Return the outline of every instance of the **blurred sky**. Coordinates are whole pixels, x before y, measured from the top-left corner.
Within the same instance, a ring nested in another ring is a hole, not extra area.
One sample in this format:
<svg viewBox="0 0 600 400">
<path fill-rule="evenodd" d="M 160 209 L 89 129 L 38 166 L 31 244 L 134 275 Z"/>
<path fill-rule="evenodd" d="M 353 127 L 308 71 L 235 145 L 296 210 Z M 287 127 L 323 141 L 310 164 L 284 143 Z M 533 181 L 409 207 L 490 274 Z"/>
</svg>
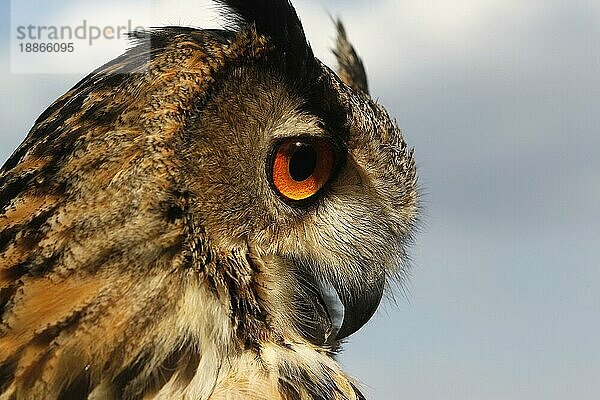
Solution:
<svg viewBox="0 0 600 400">
<path fill-rule="evenodd" d="M 329 1 L 297 0 L 296 5 L 317 55 L 330 63 L 334 31 L 328 14 L 343 16 L 349 35 L 366 62 L 372 93 L 397 119 L 409 143 L 415 147 L 424 195 L 425 216 L 417 246 L 413 250 L 414 264 L 406 295 L 398 294 L 396 304 L 387 303 L 369 324 L 351 338 L 341 359 L 347 370 L 363 382 L 370 399 L 441 400 L 583 400 L 600 398 L 600 156 L 600 1 L 570 0 L 419 0 Z M 4 161 L 25 136 L 39 114 L 85 74 L 11 74 L 9 58 L 9 2 L 0 0 L 1 90 L 0 161 Z M 153 1 L 151 24 L 204 25 L 212 10 L 207 1 Z M 99 11 L 115 14 L 130 12 L 123 3 L 104 1 Z M 60 1 L 53 0 L 55 13 L 72 13 L 59 7 Z M 33 14 L 49 12 L 40 1 Z M 105 61 L 117 55 L 108 51 Z"/>
</svg>

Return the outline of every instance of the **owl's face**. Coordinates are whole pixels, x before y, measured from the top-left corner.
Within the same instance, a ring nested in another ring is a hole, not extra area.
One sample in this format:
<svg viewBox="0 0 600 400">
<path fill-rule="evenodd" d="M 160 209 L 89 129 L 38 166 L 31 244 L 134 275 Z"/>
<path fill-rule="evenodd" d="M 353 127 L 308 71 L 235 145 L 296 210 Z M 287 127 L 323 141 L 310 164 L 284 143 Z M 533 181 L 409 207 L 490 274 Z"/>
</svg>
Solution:
<svg viewBox="0 0 600 400">
<path fill-rule="evenodd" d="M 385 110 L 370 98 L 363 67 L 340 26 L 336 54 L 339 64 L 337 75 L 314 57 L 292 5 L 286 1 L 250 1 L 222 0 L 237 23 L 229 30 L 216 31 L 171 27 L 138 35 L 147 45 L 139 45 L 93 72 L 47 109 L 0 172 L 0 377 L 0 395 L 30 398 L 138 398 L 144 395 L 165 398 L 309 398 L 346 399 L 361 398 L 357 389 L 331 357 L 343 339 L 363 326 L 375 311 L 389 282 L 404 277 L 406 253 L 419 208 L 414 156 Z"/>
<path fill-rule="evenodd" d="M 279 315 L 280 330 L 295 326 L 319 342 L 331 342 L 349 335 L 365 324 L 379 304 L 387 280 L 404 273 L 405 250 L 417 212 L 414 165 L 400 132 L 384 110 L 360 90 L 349 87 L 324 65 L 317 63 L 311 79 L 300 85 L 280 70 L 260 63 L 239 66 L 228 71 L 207 102 L 196 110 L 186 126 L 182 162 L 185 167 L 185 186 L 194 197 L 192 212 L 205 228 L 210 241 L 220 249 L 246 248 L 254 258 L 268 264 L 264 269 L 272 273 L 273 289 L 281 292 L 272 308 Z M 344 309 L 333 309 L 328 287 L 333 287 Z M 344 315 L 342 327 L 330 321 L 340 312 Z M 312 321 L 316 318 L 326 322 L 318 327 L 303 321 Z"/>
</svg>

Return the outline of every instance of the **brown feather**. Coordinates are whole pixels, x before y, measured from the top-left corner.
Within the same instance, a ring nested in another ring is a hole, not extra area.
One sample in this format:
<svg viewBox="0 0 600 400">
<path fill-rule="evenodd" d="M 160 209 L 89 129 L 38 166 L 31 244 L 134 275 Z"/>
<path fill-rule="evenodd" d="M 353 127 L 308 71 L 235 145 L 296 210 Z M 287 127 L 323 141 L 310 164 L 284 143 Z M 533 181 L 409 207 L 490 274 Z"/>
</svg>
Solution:
<svg viewBox="0 0 600 400">
<path fill-rule="evenodd" d="M 362 310 L 353 299 L 380 299 L 375 283 L 404 273 L 405 252 L 419 208 L 413 156 L 387 112 L 368 97 L 365 85 L 341 79 L 313 57 L 290 3 L 273 3 L 274 13 L 289 13 L 280 21 L 267 21 L 239 2 L 229 2 L 236 9 L 237 31 L 215 31 L 173 27 L 139 34 L 139 45 L 90 74 L 46 110 L 0 172 L 0 399 L 121 399 L 158 398 L 221 399 L 362 399 L 354 381 L 342 371 L 333 358 L 341 344 L 318 284 L 329 284 L 337 291 L 348 315 Z M 309 205 L 294 207 L 277 197 L 264 173 L 275 142 L 298 135 L 337 142 L 339 167 L 320 198 Z M 369 318 L 362 315 L 353 323 L 352 332 Z"/>
</svg>

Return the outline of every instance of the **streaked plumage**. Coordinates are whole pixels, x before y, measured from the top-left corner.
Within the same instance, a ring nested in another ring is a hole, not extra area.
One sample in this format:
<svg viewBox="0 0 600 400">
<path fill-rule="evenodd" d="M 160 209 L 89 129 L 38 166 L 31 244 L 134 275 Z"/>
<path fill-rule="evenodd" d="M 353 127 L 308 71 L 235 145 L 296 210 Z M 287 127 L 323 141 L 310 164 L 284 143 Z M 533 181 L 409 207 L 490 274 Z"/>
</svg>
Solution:
<svg viewBox="0 0 600 400">
<path fill-rule="evenodd" d="M 342 339 L 360 328 L 374 313 L 388 280 L 404 277 L 406 250 L 419 208 L 413 157 L 393 120 L 367 93 L 366 75 L 340 24 L 337 51 L 340 77 L 314 58 L 294 9 L 286 0 L 222 1 L 233 24 L 226 31 L 168 27 L 138 35 L 139 45 L 90 74 L 46 110 L 0 172 L 0 399 L 362 399 L 354 381 L 333 360 Z M 281 140 L 322 141 L 335 150 L 335 169 L 320 192 L 302 202 L 290 201 L 273 187 L 269 161 Z M 345 310 L 341 328 L 337 325 L 326 287 L 333 288 Z"/>
</svg>

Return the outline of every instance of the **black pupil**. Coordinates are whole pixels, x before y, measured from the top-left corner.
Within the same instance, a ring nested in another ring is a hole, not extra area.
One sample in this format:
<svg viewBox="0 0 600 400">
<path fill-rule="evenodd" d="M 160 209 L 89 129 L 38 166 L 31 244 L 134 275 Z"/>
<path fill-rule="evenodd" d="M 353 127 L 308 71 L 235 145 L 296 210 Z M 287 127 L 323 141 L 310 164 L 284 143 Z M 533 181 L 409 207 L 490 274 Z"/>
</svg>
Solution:
<svg viewBox="0 0 600 400">
<path fill-rule="evenodd" d="M 289 163 L 289 172 L 291 177 L 294 181 L 301 182 L 310 177 L 313 173 L 316 167 L 317 159 L 317 155 L 316 151 L 312 145 L 301 143 L 297 143 Z"/>
</svg>

